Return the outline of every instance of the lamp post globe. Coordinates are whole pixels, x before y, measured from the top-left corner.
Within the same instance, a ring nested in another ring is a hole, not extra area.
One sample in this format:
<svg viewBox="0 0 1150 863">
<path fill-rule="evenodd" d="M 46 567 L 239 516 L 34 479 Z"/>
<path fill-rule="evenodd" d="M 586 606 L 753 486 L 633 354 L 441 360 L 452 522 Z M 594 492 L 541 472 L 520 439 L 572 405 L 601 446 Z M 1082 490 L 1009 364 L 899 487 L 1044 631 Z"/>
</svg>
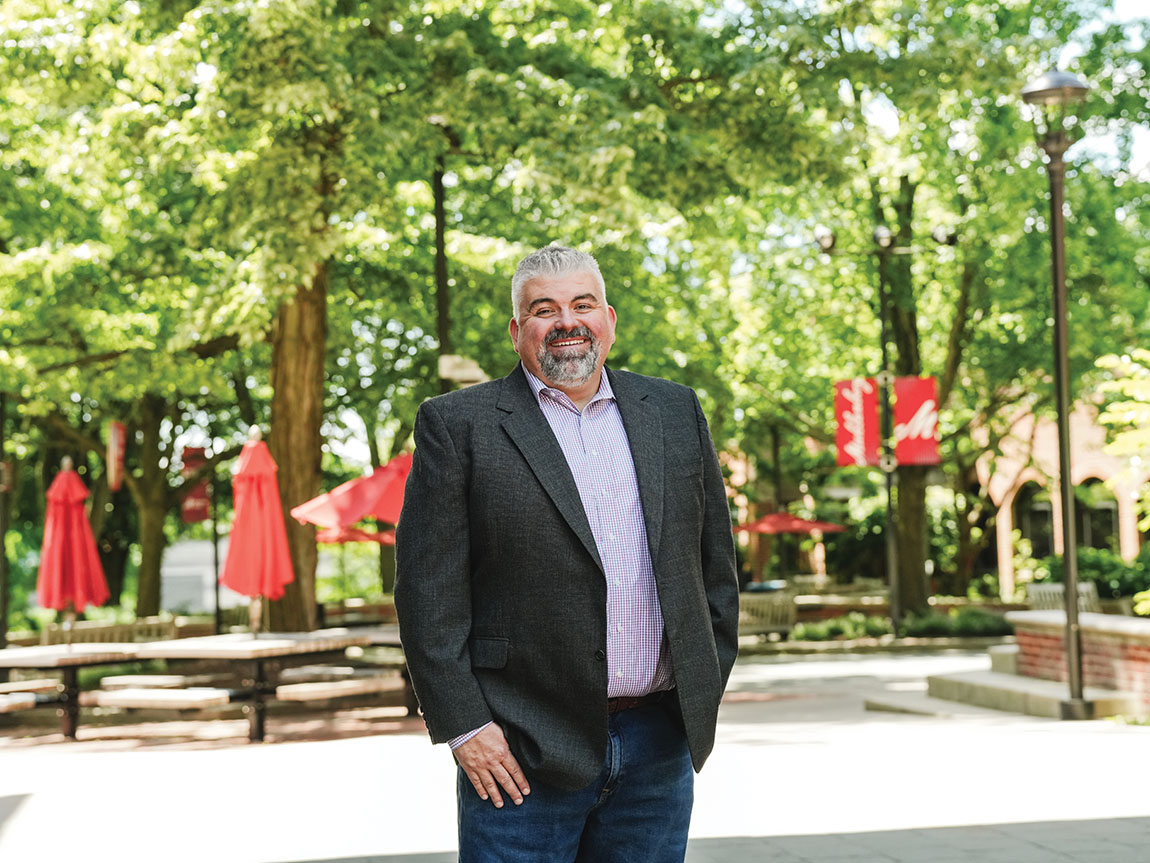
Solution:
<svg viewBox="0 0 1150 863">
<path fill-rule="evenodd" d="M 1058 70 L 1051 70 L 1034 79 L 1023 87 L 1021 93 L 1025 103 L 1062 106 L 1084 101 L 1090 87 L 1080 78 L 1074 74 Z"/>
</svg>

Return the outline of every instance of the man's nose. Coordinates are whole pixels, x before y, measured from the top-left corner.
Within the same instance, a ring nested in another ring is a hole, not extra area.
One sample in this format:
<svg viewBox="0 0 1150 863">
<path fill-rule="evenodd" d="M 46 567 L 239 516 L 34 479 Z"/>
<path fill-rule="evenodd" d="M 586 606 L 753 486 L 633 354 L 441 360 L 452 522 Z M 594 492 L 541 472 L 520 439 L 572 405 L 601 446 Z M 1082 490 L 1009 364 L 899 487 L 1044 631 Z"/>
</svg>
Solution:
<svg viewBox="0 0 1150 863">
<path fill-rule="evenodd" d="M 579 325 L 578 320 L 573 311 L 566 308 L 561 308 L 558 312 L 557 318 L 555 322 L 555 329 L 569 330 Z"/>
</svg>

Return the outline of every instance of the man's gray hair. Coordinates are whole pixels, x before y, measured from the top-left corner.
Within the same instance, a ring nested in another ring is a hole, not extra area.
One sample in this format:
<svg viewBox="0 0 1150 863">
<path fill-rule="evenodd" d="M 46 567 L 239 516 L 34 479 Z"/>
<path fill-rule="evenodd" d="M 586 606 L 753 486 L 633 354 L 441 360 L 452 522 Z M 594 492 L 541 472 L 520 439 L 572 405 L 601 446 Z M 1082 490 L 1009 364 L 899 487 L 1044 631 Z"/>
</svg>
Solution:
<svg viewBox="0 0 1150 863">
<path fill-rule="evenodd" d="M 550 245 L 532 253 L 521 260 L 517 266 L 512 282 L 512 303 L 513 315 L 518 318 L 523 287 L 532 280 L 539 277 L 551 277 L 583 272 L 593 275 L 601 293 L 603 302 L 606 302 L 605 283 L 596 260 L 591 254 L 563 246 Z"/>
</svg>

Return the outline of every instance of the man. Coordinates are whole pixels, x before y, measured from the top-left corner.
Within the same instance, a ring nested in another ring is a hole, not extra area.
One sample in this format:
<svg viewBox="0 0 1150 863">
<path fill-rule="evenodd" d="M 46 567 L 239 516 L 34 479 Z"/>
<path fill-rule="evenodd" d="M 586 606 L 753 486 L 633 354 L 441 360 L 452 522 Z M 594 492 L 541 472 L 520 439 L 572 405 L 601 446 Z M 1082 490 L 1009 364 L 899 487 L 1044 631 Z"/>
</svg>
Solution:
<svg viewBox="0 0 1150 863">
<path fill-rule="evenodd" d="M 717 709 L 736 655 L 738 596 L 728 505 L 717 459 L 699 403 L 690 388 L 604 367 L 617 322 L 594 257 L 552 245 L 521 260 L 512 282 L 511 340 L 521 362 L 508 377 L 431 399 L 420 408 L 415 425 L 416 450 L 397 536 L 396 604 L 409 671 L 433 742 L 450 742 L 458 764 L 460 861 L 591 862 L 683 861 L 693 795 L 693 776 L 713 747 Z"/>
</svg>

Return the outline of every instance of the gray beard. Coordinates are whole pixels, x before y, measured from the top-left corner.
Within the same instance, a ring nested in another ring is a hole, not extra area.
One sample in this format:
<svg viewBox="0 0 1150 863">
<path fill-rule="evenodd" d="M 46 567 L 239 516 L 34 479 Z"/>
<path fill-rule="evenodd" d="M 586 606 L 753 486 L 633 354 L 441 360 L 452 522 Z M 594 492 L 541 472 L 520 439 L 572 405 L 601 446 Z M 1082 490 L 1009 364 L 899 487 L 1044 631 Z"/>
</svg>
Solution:
<svg viewBox="0 0 1150 863">
<path fill-rule="evenodd" d="M 570 331 L 552 333 L 540 348 L 537 357 L 541 370 L 548 381 L 555 384 L 578 385 L 587 382 L 596 370 L 600 357 L 600 344 L 585 327 L 578 327 Z M 584 355 L 562 359 L 555 356 L 548 350 L 548 346 L 554 341 L 575 336 L 590 337 L 590 344 Z"/>
</svg>

